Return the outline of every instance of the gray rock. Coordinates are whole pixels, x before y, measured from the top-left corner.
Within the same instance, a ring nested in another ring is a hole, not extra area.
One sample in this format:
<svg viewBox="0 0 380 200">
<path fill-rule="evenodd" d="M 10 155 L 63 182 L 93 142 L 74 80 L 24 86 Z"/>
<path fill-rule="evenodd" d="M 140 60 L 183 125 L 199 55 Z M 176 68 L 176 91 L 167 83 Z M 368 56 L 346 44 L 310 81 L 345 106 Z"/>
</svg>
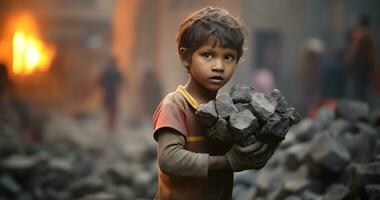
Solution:
<svg viewBox="0 0 380 200">
<path fill-rule="evenodd" d="M 289 120 L 289 126 L 293 126 L 293 125 L 298 123 L 301 119 L 301 115 L 297 112 L 296 112 L 295 108 L 287 108 L 286 111 L 286 115 L 288 116 Z"/>
<path fill-rule="evenodd" d="M 229 120 L 229 129 L 230 131 L 233 135 L 236 141 L 240 142 L 241 141 L 248 137 L 248 135 L 253 135 L 254 133 L 257 129 L 259 125 L 257 120 L 255 116 L 248 110 L 244 110 L 236 113 L 232 113 Z"/>
<path fill-rule="evenodd" d="M 118 199 L 116 194 L 113 194 L 109 192 L 98 192 L 96 193 L 87 195 L 77 200 L 114 200 Z"/>
<path fill-rule="evenodd" d="M 329 127 L 331 123 L 335 118 L 335 116 L 334 111 L 327 107 L 322 107 L 317 113 L 317 114 L 314 121 L 314 125 L 317 129 L 322 130 L 329 128 Z"/>
<path fill-rule="evenodd" d="M 302 193 L 308 190 L 314 190 L 312 189 L 316 187 L 315 185 L 317 184 L 312 180 L 310 179 L 293 179 L 285 182 L 283 188 L 286 192 L 288 194 L 293 194 L 302 195 Z"/>
<path fill-rule="evenodd" d="M 324 200 L 339 200 L 343 199 L 348 196 L 349 190 L 349 188 L 343 185 L 339 184 L 334 184 L 328 188 L 325 195 L 321 198 Z"/>
<path fill-rule="evenodd" d="M 234 86 L 231 90 L 230 95 L 232 99 L 235 104 L 238 103 L 249 103 L 251 100 L 252 89 L 250 87 L 246 86 Z"/>
<path fill-rule="evenodd" d="M 305 143 L 300 143 L 293 146 L 288 149 L 286 154 L 286 158 L 284 162 L 285 166 L 288 170 L 293 171 L 299 168 L 305 161 L 306 156 L 309 152 L 309 145 L 311 144 Z"/>
<path fill-rule="evenodd" d="M 260 140 L 264 141 L 265 143 L 272 144 L 277 144 L 283 140 L 284 140 L 289 128 L 289 118 L 283 115 L 277 114 L 273 114 L 270 118 L 259 132 L 257 132 L 256 137 Z"/>
<path fill-rule="evenodd" d="M 12 195 L 16 195 L 21 193 L 22 192 L 22 188 L 19 185 L 12 177 L 7 174 L 2 174 L 0 177 L 0 190 L 6 190 L 4 191 Z M 0 196 L 1 198 L 1 194 Z"/>
<path fill-rule="evenodd" d="M 318 200 L 322 197 L 321 196 L 311 191 L 307 190 L 303 192 L 301 196 L 303 200 Z"/>
<path fill-rule="evenodd" d="M 376 145 L 377 137 L 376 130 L 366 124 L 361 122 L 351 123 L 349 129 L 338 136 L 336 136 L 336 140 L 349 151 L 352 159 L 352 161 L 360 163 L 365 162 L 370 162 L 374 160 L 376 156 Z M 335 132 L 337 131 L 332 130 Z"/>
<path fill-rule="evenodd" d="M 84 197 L 88 195 L 97 193 L 103 191 L 105 188 L 105 186 L 101 180 L 95 177 L 90 177 L 88 178 L 79 180 L 70 186 L 71 196 L 73 198 L 79 198 Z"/>
<path fill-rule="evenodd" d="M 234 104 L 238 111 L 242 111 L 248 109 L 248 110 L 252 110 L 252 107 L 250 103 L 237 103 L 235 104 Z"/>
<path fill-rule="evenodd" d="M 280 144 L 279 148 L 282 149 L 286 149 L 294 145 L 298 142 L 295 137 L 295 133 L 294 129 L 290 128 L 285 138 Z"/>
<path fill-rule="evenodd" d="M 137 199 L 136 191 L 132 187 L 125 185 L 121 185 L 117 187 L 117 193 L 120 194 L 121 197 L 118 199 Z M 153 183 L 152 185 L 154 185 Z"/>
<path fill-rule="evenodd" d="M 279 90 L 275 89 L 273 91 L 266 95 L 266 97 L 269 101 L 275 108 L 275 111 L 281 113 L 285 113 L 287 110 L 288 103 L 287 102 L 283 96 L 281 94 Z"/>
<path fill-rule="evenodd" d="M 199 121 L 202 125 L 206 127 L 210 127 L 214 125 L 216 122 L 218 117 L 217 114 L 214 101 L 211 101 L 205 104 L 201 104 L 196 112 L 196 115 Z"/>
<path fill-rule="evenodd" d="M 218 96 L 215 103 L 216 105 L 216 110 L 219 118 L 224 118 L 224 119 L 228 118 L 231 114 L 236 112 L 238 111 L 236 107 L 234 105 L 232 100 L 228 94 L 222 94 Z"/>
<path fill-rule="evenodd" d="M 255 182 L 258 174 L 256 171 L 249 170 L 245 170 L 245 171 L 235 173 L 234 180 L 234 184 L 242 184 L 248 186 L 254 185 Z"/>
<path fill-rule="evenodd" d="M 231 134 L 228 129 L 228 121 L 223 118 L 218 118 L 217 122 L 215 123 L 213 127 L 209 128 L 207 133 L 209 137 L 217 139 L 221 141 L 229 142 L 233 142 L 234 140 L 233 136 Z"/>
<path fill-rule="evenodd" d="M 285 200 L 302 200 L 302 198 L 298 196 L 294 195 L 292 195 L 287 197 L 286 196 Z"/>
<path fill-rule="evenodd" d="M 252 110 L 251 110 L 256 117 L 258 117 L 259 120 L 268 121 L 272 114 L 273 115 L 275 111 L 275 108 L 269 101 L 265 96 L 263 93 L 256 92 L 252 94 L 252 98 L 251 102 Z"/>
<path fill-rule="evenodd" d="M 348 134 L 346 133 L 351 132 L 352 126 L 353 128 L 352 123 L 344 119 L 339 119 L 332 121 L 330 125 L 330 129 L 333 135 L 333 137 L 338 139 L 343 135 Z"/>
<path fill-rule="evenodd" d="M 315 169 L 318 166 L 322 168 L 322 170 L 326 170 L 330 172 L 337 173 L 342 171 L 346 167 L 350 160 L 350 155 L 348 151 L 342 146 L 338 143 L 326 132 L 323 132 L 314 137 L 310 147 L 310 156 L 312 161 L 309 166 Z"/>
<path fill-rule="evenodd" d="M 267 194 L 265 199 L 270 200 L 281 200 L 286 198 L 289 194 L 284 190 L 283 185 L 280 185 L 280 186 L 271 191 L 268 191 L 268 194 Z"/>
<path fill-rule="evenodd" d="M 13 175 L 21 175 L 32 174 L 36 169 L 39 163 L 39 159 L 35 156 L 28 156 L 15 154 L 10 157 L 4 160 L 1 164 L 3 169 L 4 169 Z"/>
<path fill-rule="evenodd" d="M 310 119 L 306 118 L 301 121 L 295 126 L 294 127 L 295 138 L 299 141 L 303 142 L 311 140 L 314 136 L 314 135 L 317 130 L 313 123 L 314 122 Z"/>
<path fill-rule="evenodd" d="M 232 197 L 234 199 L 242 199 L 246 193 L 248 189 L 246 185 L 241 184 L 237 184 L 235 185 L 234 185 Z"/>
<path fill-rule="evenodd" d="M 376 200 L 380 199 L 380 185 L 378 184 L 376 185 L 367 185 L 365 188 L 367 194 L 369 198 L 369 200 Z"/>
<path fill-rule="evenodd" d="M 369 118 L 369 106 L 365 102 L 350 100 L 342 100 L 337 103 L 335 111 L 336 115 L 336 117 L 341 118 L 342 118 L 353 121 L 362 120 L 367 121 Z"/>
<path fill-rule="evenodd" d="M 253 186 L 249 188 L 248 189 L 244 195 L 242 199 L 243 200 L 248 200 L 257 199 L 258 191 L 257 187 Z"/>
<path fill-rule="evenodd" d="M 132 179 L 132 174 L 127 170 L 125 168 L 129 167 L 125 165 L 123 166 L 119 165 L 114 165 L 109 168 L 106 172 L 107 177 L 114 183 L 120 185 L 118 184 L 122 184 L 131 185 L 133 180 Z"/>
<path fill-rule="evenodd" d="M 345 181 L 350 185 L 361 187 L 372 184 L 379 184 L 380 176 L 380 162 L 372 162 L 374 163 L 362 164 L 352 164 L 348 167 L 346 169 L 344 175 L 345 173 Z"/>
<path fill-rule="evenodd" d="M 73 169 L 73 164 L 69 159 L 55 158 L 50 158 L 48 161 L 48 166 L 50 170 L 55 170 L 69 174 Z"/>
<path fill-rule="evenodd" d="M 152 183 L 152 181 L 155 181 L 155 179 L 153 179 L 153 174 L 147 172 L 143 170 L 141 170 L 133 176 L 133 183 L 134 189 L 138 190 L 135 192 L 139 191 L 139 194 L 144 194 L 148 192 L 148 188 L 146 186 Z"/>
<path fill-rule="evenodd" d="M 272 169 L 264 168 L 260 170 L 260 172 L 257 177 L 255 184 L 258 188 L 261 191 L 268 192 L 273 190 L 281 185 L 283 180 L 287 177 L 289 173 L 284 167 L 280 165 L 279 167 Z"/>
</svg>

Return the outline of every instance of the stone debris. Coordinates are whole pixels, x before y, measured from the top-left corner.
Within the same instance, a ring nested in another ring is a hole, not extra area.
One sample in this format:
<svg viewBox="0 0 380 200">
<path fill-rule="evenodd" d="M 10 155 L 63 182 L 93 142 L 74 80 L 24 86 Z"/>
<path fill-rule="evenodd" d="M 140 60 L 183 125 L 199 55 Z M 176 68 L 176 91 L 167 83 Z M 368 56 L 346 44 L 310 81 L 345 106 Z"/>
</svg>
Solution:
<svg viewBox="0 0 380 200">
<path fill-rule="evenodd" d="M 218 118 L 217 111 L 216 113 L 215 101 L 211 101 L 205 104 L 201 104 L 199 108 L 198 109 L 197 114 L 199 118 L 199 120 L 204 126 L 209 127 L 213 126 L 217 120 Z"/>
<path fill-rule="evenodd" d="M 267 94 L 253 91 L 255 89 L 245 86 L 234 86 L 231 90 L 230 94 L 222 94 L 218 96 L 215 102 L 211 101 L 200 106 L 196 114 L 210 141 L 218 141 L 221 143 L 231 143 L 231 142 L 245 146 L 252 144 L 258 140 L 271 145 L 275 146 L 285 139 L 286 134 L 291 126 L 297 123 L 300 119 L 300 115 L 296 112 L 294 108 L 289 108 L 286 100 L 277 89 Z M 224 128 L 227 123 L 227 129 Z M 226 121 L 219 121 L 223 119 Z"/>
<path fill-rule="evenodd" d="M 232 142 L 233 140 L 233 136 L 228 131 L 228 121 L 223 118 L 218 118 L 214 126 L 211 127 L 208 131 L 208 135 L 213 138 L 218 139 L 216 140 L 223 141 Z"/>
<path fill-rule="evenodd" d="M 258 128 L 258 124 L 257 119 L 249 110 L 244 110 L 239 112 L 231 114 L 229 121 L 229 129 L 232 134 L 237 141 L 243 141 L 249 137 Z"/>
<path fill-rule="evenodd" d="M 368 199 L 371 200 L 375 200 L 380 199 L 380 184 L 376 184 L 378 185 L 367 185 L 365 188 L 367 196 L 368 194 Z"/>
<path fill-rule="evenodd" d="M 151 199 L 155 196 L 157 177 L 156 152 L 155 146 L 146 145 L 142 156 L 135 155 L 142 158 L 140 164 L 135 157 L 127 157 L 125 153 L 119 150 L 119 145 L 111 140 L 101 142 L 108 146 L 101 146 L 97 143 L 92 145 L 83 140 L 83 135 L 79 137 L 80 133 L 77 122 L 66 117 L 62 117 L 60 113 L 50 112 L 46 120 L 42 120 L 45 124 L 39 129 L 41 136 L 48 136 L 36 141 L 28 136 L 30 130 L 22 123 L 18 123 L 19 119 L 27 116 L 15 114 L 10 106 L 5 111 L 1 101 L 0 104 L 0 199 L 24 199 L 28 200 L 39 199 L 49 199 L 62 200 L 73 199 L 92 200 Z M 71 136 L 65 133 L 72 130 Z"/>
<path fill-rule="evenodd" d="M 215 103 L 216 110 L 219 118 L 228 119 L 231 114 L 236 112 L 238 111 L 236 107 L 235 107 L 231 98 L 228 94 L 223 94 L 219 96 L 218 96 Z"/>
<path fill-rule="evenodd" d="M 253 88 L 251 88 L 247 86 L 241 86 L 243 87 L 237 86 L 233 86 L 235 87 L 232 87 L 230 94 L 234 103 L 234 104 L 241 103 L 248 103 L 250 102 L 252 97 L 251 95 Z"/>
<path fill-rule="evenodd" d="M 264 138 L 262 130 L 266 126 L 265 131 L 282 140 L 276 152 L 264 168 L 258 171 L 251 170 L 235 173 L 233 199 L 257 199 L 261 200 L 268 199 L 308 200 L 323 199 L 380 199 L 380 138 L 378 117 L 367 118 L 374 115 L 365 103 L 344 101 L 338 109 L 321 109 L 315 119 L 306 118 L 293 125 L 300 118 L 292 108 L 280 109 L 278 105 L 286 105 L 282 98 L 276 96 L 279 92 L 273 92 L 271 98 L 266 95 L 259 95 L 272 113 L 267 120 L 256 115 L 251 102 L 247 102 L 247 96 L 243 91 L 249 90 L 236 88 L 229 98 L 222 101 L 231 103 L 221 106 L 231 110 L 220 117 L 215 103 L 209 103 L 205 117 L 210 122 L 202 124 L 209 130 L 215 130 L 206 133 L 213 136 L 211 147 L 212 154 L 223 154 L 235 143 L 246 146 Z M 59 200 L 74 199 L 90 200 L 103 199 L 153 199 L 157 186 L 156 146 L 147 145 L 142 155 L 135 157 L 123 155 L 123 148 L 114 149 L 116 144 L 103 149 L 97 146 L 88 146 L 85 138 L 77 136 L 80 130 L 74 127 L 75 121 L 60 117 L 57 113 L 45 120 L 35 120 L 47 123 L 40 130 L 49 136 L 37 142 L 26 140 L 23 136 L 24 127 L 20 115 L 12 111 L 11 107 L 6 109 L 0 106 L 0 199 L 55 199 Z M 347 115 L 348 108 L 341 109 L 342 105 L 356 107 Z M 251 99 L 254 91 L 250 87 Z M 283 131 L 288 129 L 287 134 L 283 136 Z M 74 132 L 67 136 L 67 131 Z M 212 147 L 216 148 L 214 153 Z"/>
<path fill-rule="evenodd" d="M 342 171 L 346 167 L 350 160 L 350 155 L 347 149 L 342 146 L 338 143 L 330 136 L 329 136 L 327 132 L 322 132 L 314 138 L 310 146 L 309 156 L 311 161 L 310 164 L 312 168 L 318 166 L 319 171 L 320 169 L 326 170 L 329 172 L 334 172 L 336 173 Z"/>
<path fill-rule="evenodd" d="M 343 118 L 348 120 L 355 121 L 361 120 L 364 121 L 368 121 L 370 116 L 368 103 L 367 104 L 363 102 L 350 100 L 342 100 L 337 103 L 337 104 L 335 112 L 337 118 Z"/>
<path fill-rule="evenodd" d="M 270 93 L 266 95 L 266 97 L 271 104 L 275 107 L 275 111 L 279 112 L 280 113 L 284 113 L 286 112 L 288 108 L 288 104 L 284 97 L 281 94 L 279 90 L 275 89 Z M 294 108 L 293 109 L 294 111 Z"/>
<path fill-rule="evenodd" d="M 380 135 L 378 128 L 378 120 L 367 120 L 368 116 L 372 116 L 366 104 L 361 102 L 345 100 L 336 104 L 341 106 L 334 109 L 321 108 L 315 119 L 305 118 L 289 129 L 286 138 L 280 145 L 276 152 L 264 168 L 259 171 L 244 171 L 244 177 L 253 177 L 250 181 L 244 180 L 245 187 L 240 187 L 241 196 L 247 199 L 304 199 L 308 200 L 357 199 L 379 199 L 380 195 Z M 240 176 L 235 176 L 235 185 L 242 184 Z M 281 115 L 278 111 L 274 115 Z M 356 114 L 351 116 L 346 113 Z"/>
<path fill-rule="evenodd" d="M 263 93 L 256 92 L 252 94 L 251 105 L 252 106 L 251 110 L 257 118 L 264 122 L 268 121 L 270 119 L 271 115 L 273 115 L 275 111 L 275 106 L 272 104 L 271 103 Z"/>
</svg>

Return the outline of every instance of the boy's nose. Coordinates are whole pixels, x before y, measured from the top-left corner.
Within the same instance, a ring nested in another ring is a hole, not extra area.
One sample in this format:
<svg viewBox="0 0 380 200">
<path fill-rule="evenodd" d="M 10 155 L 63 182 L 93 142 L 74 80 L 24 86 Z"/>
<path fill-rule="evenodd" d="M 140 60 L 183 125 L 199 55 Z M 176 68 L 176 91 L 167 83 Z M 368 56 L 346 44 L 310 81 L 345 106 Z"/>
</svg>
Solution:
<svg viewBox="0 0 380 200">
<path fill-rule="evenodd" d="M 216 61 L 213 66 L 212 69 L 212 71 L 216 72 L 220 72 L 220 73 L 224 72 L 224 69 L 223 62 L 219 61 Z"/>
</svg>

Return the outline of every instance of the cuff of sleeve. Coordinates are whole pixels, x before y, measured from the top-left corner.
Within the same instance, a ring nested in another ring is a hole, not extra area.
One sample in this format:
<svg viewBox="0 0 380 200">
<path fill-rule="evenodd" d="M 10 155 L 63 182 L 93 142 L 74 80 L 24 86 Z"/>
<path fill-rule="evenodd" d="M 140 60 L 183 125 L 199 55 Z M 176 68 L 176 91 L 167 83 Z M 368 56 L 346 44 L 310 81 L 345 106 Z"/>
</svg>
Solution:
<svg viewBox="0 0 380 200">
<path fill-rule="evenodd" d="M 199 170 L 199 177 L 202 178 L 206 178 L 208 177 L 209 167 L 209 154 L 200 154 L 200 158 L 199 159 L 201 163 L 204 163 L 203 167 Z"/>
</svg>

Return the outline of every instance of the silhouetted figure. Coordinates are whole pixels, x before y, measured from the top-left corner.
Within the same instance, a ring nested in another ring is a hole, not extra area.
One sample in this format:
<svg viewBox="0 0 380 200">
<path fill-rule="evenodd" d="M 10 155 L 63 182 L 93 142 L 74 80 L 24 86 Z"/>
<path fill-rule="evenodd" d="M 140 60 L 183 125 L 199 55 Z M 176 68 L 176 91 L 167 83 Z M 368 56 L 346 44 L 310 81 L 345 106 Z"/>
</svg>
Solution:
<svg viewBox="0 0 380 200">
<path fill-rule="evenodd" d="M 326 60 L 323 65 L 322 79 L 323 91 L 323 97 L 325 101 L 331 99 L 336 100 L 340 99 L 347 98 L 347 78 L 348 80 L 347 73 L 347 68 L 345 62 L 345 58 L 350 40 L 351 32 L 346 32 L 346 38 L 344 46 L 338 49 L 331 54 Z"/>
<path fill-rule="evenodd" d="M 118 94 L 118 90 L 121 84 L 122 78 L 121 74 L 118 70 L 116 64 L 116 62 L 114 58 L 110 58 L 107 63 L 105 68 L 100 77 L 100 84 L 104 93 L 103 100 L 104 106 L 106 111 L 107 119 L 107 126 L 109 130 L 113 130 L 115 123 L 115 117 L 117 113 L 116 112 Z"/>
<path fill-rule="evenodd" d="M 369 99 L 371 79 L 371 75 L 373 71 L 374 65 L 374 44 L 371 36 L 369 32 L 370 25 L 369 18 L 363 15 L 359 18 L 359 22 L 353 29 L 351 34 L 348 49 L 345 58 L 345 62 L 347 65 L 349 77 L 351 84 L 351 88 L 352 98 L 359 100 L 366 101 L 366 103 Z"/>
<path fill-rule="evenodd" d="M 319 39 L 315 38 L 311 38 L 306 41 L 302 50 L 301 62 L 297 70 L 297 82 L 299 90 L 298 107 L 302 114 L 307 114 L 311 117 L 321 102 L 322 92 L 322 77 L 322 69 L 323 59 L 325 51 L 325 46 L 323 42 Z"/>
</svg>

